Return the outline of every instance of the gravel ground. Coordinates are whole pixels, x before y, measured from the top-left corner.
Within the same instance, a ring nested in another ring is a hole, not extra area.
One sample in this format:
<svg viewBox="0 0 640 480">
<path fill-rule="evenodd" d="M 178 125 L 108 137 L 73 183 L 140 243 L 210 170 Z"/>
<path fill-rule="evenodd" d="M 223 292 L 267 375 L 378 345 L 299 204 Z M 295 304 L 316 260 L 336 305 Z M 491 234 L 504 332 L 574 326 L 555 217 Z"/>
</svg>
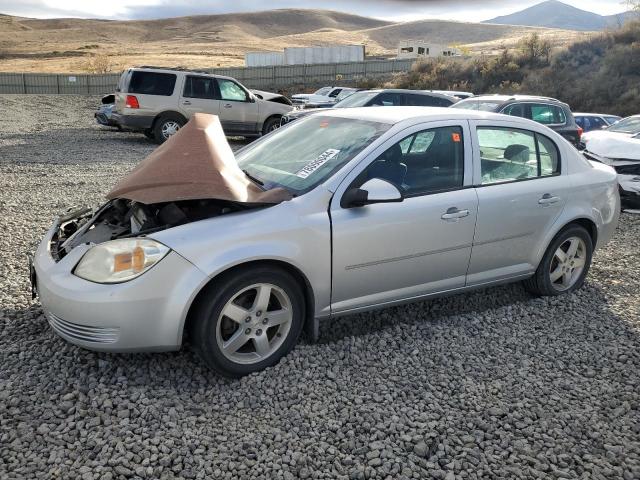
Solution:
<svg viewBox="0 0 640 480">
<path fill-rule="evenodd" d="M 143 136 L 103 130 L 92 124 L 91 111 L 98 99 L 81 97 L 0 96 L 0 331 L 0 478 L 122 479 L 127 478 L 326 478 L 431 478 L 451 480 L 466 478 L 611 478 L 640 479 L 640 256 L 638 250 L 640 216 L 623 215 L 616 238 L 597 255 L 586 286 L 578 293 L 553 299 L 535 299 L 515 285 L 330 321 L 323 325 L 320 343 L 303 343 L 277 366 L 237 381 L 224 380 L 203 368 L 188 347 L 177 353 L 145 355 L 110 355 L 84 351 L 57 338 L 49 328 L 38 303 L 30 300 L 25 257 L 59 211 L 73 205 L 97 203 L 114 181 L 154 148 Z"/>
</svg>

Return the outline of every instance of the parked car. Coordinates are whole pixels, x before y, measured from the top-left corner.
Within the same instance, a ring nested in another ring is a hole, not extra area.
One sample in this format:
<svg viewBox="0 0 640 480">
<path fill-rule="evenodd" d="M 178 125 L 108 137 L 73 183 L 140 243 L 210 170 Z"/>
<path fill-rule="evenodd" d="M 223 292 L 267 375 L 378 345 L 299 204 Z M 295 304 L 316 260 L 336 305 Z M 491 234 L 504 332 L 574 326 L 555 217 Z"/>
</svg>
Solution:
<svg viewBox="0 0 640 480">
<path fill-rule="evenodd" d="M 289 100 L 282 95 L 258 91 L 253 93 L 233 78 L 178 69 L 147 67 L 126 69 L 121 75 L 116 94 L 116 107 L 111 118 L 120 127 L 130 130 L 140 131 L 157 142 L 162 143 L 181 128 L 195 112 L 199 112 L 219 115 L 226 135 L 258 136 L 269 132 L 279 127 L 281 116 L 293 109 Z"/>
<path fill-rule="evenodd" d="M 621 120 L 621 117 L 612 115 L 588 113 L 573 113 L 577 125 L 581 127 L 585 133 L 590 131 L 603 129 Z"/>
<path fill-rule="evenodd" d="M 294 105 L 302 107 L 308 103 L 329 102 L 335 100 L 338 96 L 346 87 L 332 86 L 323 87 L 310 94 L 298 94 L 292 95 L 291 99 Z M 355 90 L 350 88 L 347 90 Z"/>
<path fill-rule="evenodd" d="M 296 107 L 299 108 L 309 109 L 326 108 L 330 108 L 339 102 L 343 100 L 354 93 L 364 89 L 352 88 L 345 88 L 334 98 L 329 98 L 320 100 L 316 99 L 309 101 L 303 105 Z"/>
<path fill-rule="evenodd" d="M 493 112 L 530 119 L 547 126 L 557 132 L 578 148 L 582 130 L 576 123 L 573 115 L 568 105 L 552 98 L 526 95 L 484 95 L 463 100 L 455 104 L 454 108 L 477 110 Z"/>
<path fill-rule="evenodd" d="M 615 172 L 610 167 L 587 160 L 552 130 L 529 120 L 467 110 L 389 107 L 377 108 L 330 109 L 291 124 L 246 146 L 234 157 L 226 143 L 202 136 L 217 134 L 216 118 L 200 115 L 118 185 L 98 212 L 70 213 L 57 220 L 42 240 L 34 259 L 35 285 L 51 327 L 63 338 L 82 347 L 104 351 L 179 350 L 186 331 L 195 349 L 208 365 L 228 376 L 241 376 L 273 365 L 293 348 L 304 326 L 314 338 L 323 319 L 521 280 L 534 294 L 555 296 L 581 288 L 590 267 L 593 251 L 611 239 L 618 221 L 619 199 Z M 209 198 L 183 200 L 197 188 Z M 201 182 L 193 184 L 195 170 Z"/>
<path fill-rule="evenodd" d="M 458 99 L 449 95 L 427 91 L 423 91 L 399 89 L 378 89 L 372 90 L 360 91 L 352 94 L 343 100 L 335 104 L 332 108 L 348 108 L 382 106 L 429 106 L 448 107 L 458 101 Z M 315 109 L 311 110 L 296 110 L 282 116 L 281 121 L 281 126 L 304 117 L 310 114 L 324 110 L 322 109 Z"/>
<path fill-rule="evenodd" d="M 474 96 L 474 94 L 470 92 L 461 91 L 447 90 L 430 90 L 435 93 L 439 93 L 447 95 L 454 96 L 460 99 L 464 99 L 469 98 Z"/>
<path fill-rule="evenodd" d="M 96 112 L 94 113 L 94 117 L 97 123 L 101 125 L 110 127 L 114 127 L 121 130 L 121 127 L 112 119 L 112 115 L 115 108 L 115 94 L 111 94 L 102 97 L 100 106 Z"/>
<path fill-rule="evenodd" d="M 640 208 L 640 114 L 623 119 L 604 130 L 594 131 L 583 135 L 584 154 L 589 159 L 598 161 L 611 166 L 617 171 L 621 198 L 623 206 L 631 208 Z"/>
</svg>

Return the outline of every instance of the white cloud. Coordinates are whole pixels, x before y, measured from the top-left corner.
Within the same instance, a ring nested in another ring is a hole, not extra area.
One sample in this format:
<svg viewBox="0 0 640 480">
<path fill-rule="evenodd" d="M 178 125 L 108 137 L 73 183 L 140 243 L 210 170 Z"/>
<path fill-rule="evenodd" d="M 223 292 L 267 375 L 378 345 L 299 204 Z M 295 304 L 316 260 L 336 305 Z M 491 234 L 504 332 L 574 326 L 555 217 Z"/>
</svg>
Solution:
<svg viewBox="0 0 640 480">
<path fill-rule="evenodd" d="M 535 4 L 541 0 L 510 1 L 498 0 L 334 0 L 309 2 L 302 0 L 273 0 L 266 2 L 259 0 L 236 0 L 232 2 L 224 0 L 18 0 L 0 0 L 0 12 L 9 14 L 41 18 L 64 17 L 74 17 L 119 19 L 162 18 L 185 15 L 241 12 L 290 7 L 299 8 L 324 8 L 392 20 L 414 20 L 426 18 L 436 18 L 466 21 L 481 21 L 500 15 L 509 14 Z M 620 0 L 564 0 L 569 4 L 604 15 L 625 11 L 625 3 Z"/>
</svg>

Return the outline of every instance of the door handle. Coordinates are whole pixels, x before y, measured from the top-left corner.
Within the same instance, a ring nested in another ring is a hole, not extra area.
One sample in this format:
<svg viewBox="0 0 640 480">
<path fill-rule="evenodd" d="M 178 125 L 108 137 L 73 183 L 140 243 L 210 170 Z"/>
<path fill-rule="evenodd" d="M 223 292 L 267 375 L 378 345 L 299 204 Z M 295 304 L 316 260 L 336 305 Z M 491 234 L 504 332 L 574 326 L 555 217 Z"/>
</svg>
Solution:
<svg viewBox="0 0 640 480">
<path fill-rule="evenodd" d="M 541 205 L 551 205 L 559 202 L 560 198 L 556 196 L 554 196 L 548 193 L 545 193 L 537 202 Z"/>
<path fill-rule="evenodd" d="M 232 108 L 232 105 L 228 103 L 226 104 L 224 104 L 223 107 L 226 108 Z"/>
<path fill-rule="evenodd" d="M 187 100 L 185 101 L 183 101 L 183 105 L 191 105 L 191 102 Z"/>
<path fill-rule="evenodd" d="M 456 207 L 451 207 L 441 217 L 441 219 L 449 221 L 450 220 L 456 220 L 465 217 L 469 216 L 470 213 L 469 210 L 460 210 Z"/>
</svg>

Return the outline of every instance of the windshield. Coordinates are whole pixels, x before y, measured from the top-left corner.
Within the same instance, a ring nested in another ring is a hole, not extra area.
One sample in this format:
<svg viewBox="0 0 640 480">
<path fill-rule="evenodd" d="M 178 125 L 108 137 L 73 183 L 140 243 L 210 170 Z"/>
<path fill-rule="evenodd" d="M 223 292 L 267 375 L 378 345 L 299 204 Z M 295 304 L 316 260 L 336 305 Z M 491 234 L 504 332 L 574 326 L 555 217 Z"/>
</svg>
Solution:
<svg viewBox="0 0 640 480">
<path fill-rule="evenodd" d="M 380 93 L 378 92 L 356 92 L 339 102 L 334 105 L 334 108 L 343 108 L 360 107 L 364 106 L 372 99 Z"/>
<path fill-rule="evenodd" d="M 343 89 L 340 94 L 336 97 L 336 102 L 338 102 L 352 95 L 356 92 L 355 90 Z"/>
<path fill-rule="evenodd" d="M 331 91 L 331 87 L 324 87 L 314 92 L 314 95 L 326 95 Z"/>
<path fill-rule="evenodd" d="M 635 134 L 640 133 L 640 115 L 635 117 L 628 117 L 619 121 L 606 130 L 622 133 Z"/>
<path fill-rule="evenodd" d="M 237 154 L 237 161 L 240 167 L 253 177 L 264 183 L 265 188 L 283 187 L 298 195 L 312 189 L 334 173 L 390 128 L 392 125 L 349 118 L 338 118 L 319 115 L 311 115 L 292 124 L 286 128 L 275 132 Z"/>
<path fill-rule="evenodd" d="M 454 108 L 474 110 L 493 112 L 497 111 L 499 107 L 503 102 L 499 100 L 489 100 L 470 99 L 466 100 L 463 100 L 451 106 L 450 108 Z"/>
</svg>

